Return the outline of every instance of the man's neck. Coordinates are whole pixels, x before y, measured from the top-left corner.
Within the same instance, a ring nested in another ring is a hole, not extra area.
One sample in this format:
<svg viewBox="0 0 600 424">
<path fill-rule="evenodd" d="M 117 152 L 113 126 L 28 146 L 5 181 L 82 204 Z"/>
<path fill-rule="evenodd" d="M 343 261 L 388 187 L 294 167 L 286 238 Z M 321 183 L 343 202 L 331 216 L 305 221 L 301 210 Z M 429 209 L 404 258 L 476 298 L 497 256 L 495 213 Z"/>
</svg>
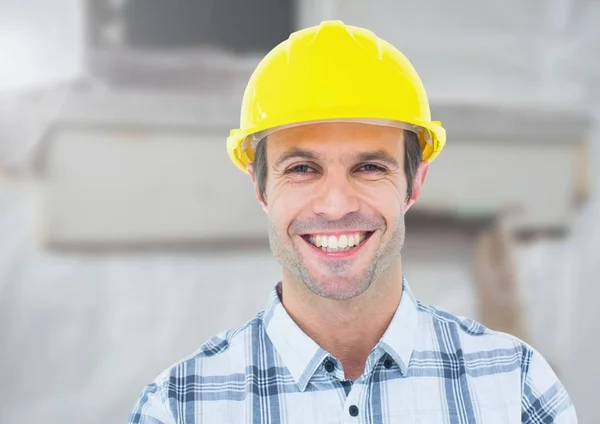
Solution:
<svg viewBox="0 0 600 424">
<path fill-rule="evenodd" d="M 282 286 L 283 294 L 282 302 L 289 315 L 302 330 L 322 348 L 342 362 L 346 378 L 354 380 L 362 375 L 368 355 L 384 334 L 399 304 L 402 293 L 402 278 L 401 267 L 399 263 L 397 267 L 375 282 L 365 293 L 352 299 L 341 301 L 322 298 L 309 291 L 303 284 L 294 280 L 284 278 Z"/>
</svg>

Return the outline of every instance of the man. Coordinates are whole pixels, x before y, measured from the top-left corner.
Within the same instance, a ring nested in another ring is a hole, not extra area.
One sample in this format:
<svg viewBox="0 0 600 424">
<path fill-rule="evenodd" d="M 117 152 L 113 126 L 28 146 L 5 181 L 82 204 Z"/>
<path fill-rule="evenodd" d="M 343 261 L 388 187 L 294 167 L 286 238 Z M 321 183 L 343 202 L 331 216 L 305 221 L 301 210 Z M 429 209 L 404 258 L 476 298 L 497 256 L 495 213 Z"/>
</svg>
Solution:
<svg viewBox="0 0 600 424">
<path fill-rule="evenodd" d="M 266 56 L 252 75 L 243 99 L 240 129 L 231 131 L 227 149 L 234 163 L 251 176 L 257 198 L 268 216 L 270 247 L 283 269 L 282 281 L 277 284 L 265 311 L 243 326 L 214 337 L 193 354 L 167 370 L 143 390 L 129 423 L 516 423 L 576 423 L 576 414 L 567 393 L 545 360 L 534 349 L 514 337 L 487 329 L 475 321 L 456 317 L 416 301 L 402 272 L 401 251 L 405 239 L 404 214 L 418 200 L 430 163 L 445 144 L 445 133 L 439 122 L 431 121 L 428 101 L 420 79 L 408 60 L 395 48 L 368 31 L 333 21 L 295 33 Z"/>
</svg>

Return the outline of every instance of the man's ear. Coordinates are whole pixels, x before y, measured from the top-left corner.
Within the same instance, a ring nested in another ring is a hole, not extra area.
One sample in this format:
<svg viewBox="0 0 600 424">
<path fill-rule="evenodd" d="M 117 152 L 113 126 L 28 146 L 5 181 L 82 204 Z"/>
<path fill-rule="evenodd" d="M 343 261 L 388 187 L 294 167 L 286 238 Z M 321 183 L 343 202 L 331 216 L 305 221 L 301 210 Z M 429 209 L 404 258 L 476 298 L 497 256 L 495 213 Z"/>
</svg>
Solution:
<svg viewBox="0 0 600 424">
<path fill-rule="evenodd" d="M 251 178 L 254 189 L 254 192 L 255 196 L 259 203 L 262 207 L 264 211 L 264 212 L 268 214 L 268 207 L 261 194 L 256 180 L 254 172 L 253 166 L 251 163 L 247 165 L 247 170 Z"/>
<path fill-rule="evenodd" d="M 422 161 L 419 165 L 413 181 L 412 193 L 410 199 L 406 202 L 405 212 L 415 203 L 420 196 L 422 187 L 423 186 L 428 172 L 429 166 L 429 161 Z"/>
</svg>

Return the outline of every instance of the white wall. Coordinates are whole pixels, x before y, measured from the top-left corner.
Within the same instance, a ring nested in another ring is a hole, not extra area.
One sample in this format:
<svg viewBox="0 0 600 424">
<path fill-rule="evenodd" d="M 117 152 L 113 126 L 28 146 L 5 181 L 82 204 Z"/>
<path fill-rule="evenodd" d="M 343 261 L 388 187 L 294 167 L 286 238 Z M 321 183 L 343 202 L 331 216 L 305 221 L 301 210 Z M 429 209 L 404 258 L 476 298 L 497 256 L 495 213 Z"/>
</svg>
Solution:
<svg viewBox="0 0 600 424">
<path fill-rule="evenodd" d="M 600 264 L 598 260 L 600 247 L 600 108 L 596 108 L 596 129 L 591 136 L 591 149 L 594 166 L 594 195 L 591 202 L 573 219 L 574 229 L 572 237 L 567 241 L 568 261 L 565 265 L 567 274 L 561 278 L 561 284 L 572 286 L 572 298 L 564 300 L 570 305 L 570 321 L 566 323 L 569 329 L 569 338 L 565 340 L 563 353 L 565 382 L 576 405 L 581 423 L 597 423 L 597 389 L 600 383 L 600 368 L 597 364 L 598 352 L 600 348 L 600 322 L 598 304 L 600 297 Z"/>
<path fill-rule="evenodd" d="M 0 4 L 0 56 L 4 58 L 0 71 L 0 90 L 29 88 L 29 87 L 67 79 L 80 75 L 82 70 L 83 37 L 82 0 L 24 0 L 3 0 Z"/>
</svg>

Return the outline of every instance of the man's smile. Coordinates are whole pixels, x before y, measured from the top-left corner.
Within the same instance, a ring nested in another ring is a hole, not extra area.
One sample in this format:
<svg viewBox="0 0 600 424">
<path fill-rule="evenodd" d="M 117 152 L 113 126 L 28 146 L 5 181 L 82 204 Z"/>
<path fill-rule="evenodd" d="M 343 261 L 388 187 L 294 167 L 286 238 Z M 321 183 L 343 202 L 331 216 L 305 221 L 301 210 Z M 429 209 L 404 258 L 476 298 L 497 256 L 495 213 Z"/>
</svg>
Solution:
<svg viewBox="0 0 600 424">
<path fill-rule="evenodd" d="M 351 230 L 347 231 L 340 231 L 333 233 L 329 232 L 317 233 L 310 233 L 301 235 L 301 238 L 314 250 L 329 257 L 335 257 L 348 256 L 355 253 L 358 249 L 362 247 L 372 235 L 375 231 L 362 231 Z"/>
</svg>

